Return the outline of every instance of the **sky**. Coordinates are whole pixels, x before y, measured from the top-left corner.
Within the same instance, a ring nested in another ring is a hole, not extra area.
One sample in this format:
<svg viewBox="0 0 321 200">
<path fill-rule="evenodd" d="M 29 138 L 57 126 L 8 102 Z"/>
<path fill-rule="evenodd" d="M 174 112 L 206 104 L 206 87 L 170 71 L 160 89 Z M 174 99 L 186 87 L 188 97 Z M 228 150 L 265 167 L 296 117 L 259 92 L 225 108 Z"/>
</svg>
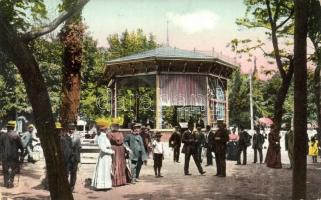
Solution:
<svg viewBox="0 0 321 200">
<path fill-rule="evenodd" d="M 134 31 L 140 28 L 147 34 L 151 33 L 156 36 L 156 41 L 161 44 L 166 44 L 167 20 L 168 24 L 169 42 L 170 46 L 188 50 L 197 50 L 210 51 L 214 48 L 215 51 L 233 58 L 235 55 L 227 45 L 232 39 L 236 38 L 243 39 L 247 38 L 256 39 L 263 38 L 265 33 L 261 30 L 249 30 L 236 25 L 235 20 L 245 15 L 245 7 L 242 0 L 177 0 L 91 0 L 85 7 L 82 14 L 85 22 L 88 27 L 88 32 L 98 41 L 98 45 L 106 47 L 108 46 L 106 39 L 108 35 L 116 33 L 121 33 L 125 30 Z M 48 12 L 50 17 L 57 15 L 56 8 L 57 1 L 51 0 L 47 0 L 49 5 Z M 240 59 L 238 55 L 238 60 L 242 65 L 242 72 L 249 72 L 254 64 L 245 62 L 244 56 Z M 265 59 L 261 55 L 257 55 L 258 65 L 266 63 Z"/>
</svg>

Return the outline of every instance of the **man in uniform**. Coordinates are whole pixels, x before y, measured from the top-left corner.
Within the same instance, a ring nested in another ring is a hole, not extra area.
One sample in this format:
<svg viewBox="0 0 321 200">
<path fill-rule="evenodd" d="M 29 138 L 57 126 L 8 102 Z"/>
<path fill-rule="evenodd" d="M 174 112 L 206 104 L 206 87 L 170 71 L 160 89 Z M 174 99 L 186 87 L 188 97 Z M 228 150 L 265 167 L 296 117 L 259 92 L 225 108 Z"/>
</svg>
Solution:
<svg viewBox="0 0 321 200">
<path fill-rule="evenodd" d="M 200 174 L 202 175 L 205 174 L 205 170 L 204 172 L 203 170 L 197 155 L 197 139 L 195 133 L 192 132 L 194 127 L 193 125 L 189 124 L 188 129 L 183 134 L 182 139 L 182 143 L 184 143 L 184 145 L 182 151 L 185 155 L 184 170 L 184 174 L 187 175 L 191 175 L 189 172 L 189 165 L 190 157 L 192 156 Z"/>
<path fill-rule="evenodd" d="M 124 141 L 131 151 L 130 155 L 131 165 L 132 183 L 134 183 L 138 181 L 139 175 L 143 162 L 146 166 L 148 157 L 146 152 L 145 149 L 142 137 L 140 135 L 141 128 L 141 124 L 136 123 L 132 126 L 132 130 L 130 134 L 127 135 Z"/>
<path fill-rule="evenodd" d="M 226 175 L 226 145 L 228 141 L 228 132 L 226 129 L 224 123 L 223 125 L 223 121 L 218 121 L 218 129 L 215 133 L 210 142 L 213 143 L 214 146 L 215 158 L 217 170 L 217 172 L 216 176 L 223 177 L 227 176 Z"/>
<path fill-rule="evenodd" d="M 174 131 L 169 139 L 169 147 L 173 148 L 174 153 L 173 158 L 174 162 L 180 163 L 179 162 L 180 151 L 181 143 L 181 135 L 179 129 L 180 127 L 179 126 L 175 126 L 175 130 Z"/>
<path fill-rule="evenodd" d="M 205 137 L 205 142 L 206 154 L 207 162 L 206 166 L 213 165 L 213 158 L 212 154 L 213 150 L 213 144 L 209 142 L 209 140 L 212 136 L 212 139 L 214 134 L 211 130 L 211 126 L 207 125 L 206 128 L 205 135 L 204 133 Z"/>
<path fill-rule="evenodd" d="M 4 179 L 4 186 L 8 188 L 12 188 L 14 185 L 14 180 L 15 174 L 19 171 L 20 165 L 20 157 L 22 156 L 23 152 L 23 148 L 21 140 L 19 136 L 14 130 L 15 125 L 16 121 L 9 121 L 7 125 L 7 128 L 8 132 L 2 135 L 0 139 L 0 150 L 2 153 L 2 163 Z"/>
</svg>

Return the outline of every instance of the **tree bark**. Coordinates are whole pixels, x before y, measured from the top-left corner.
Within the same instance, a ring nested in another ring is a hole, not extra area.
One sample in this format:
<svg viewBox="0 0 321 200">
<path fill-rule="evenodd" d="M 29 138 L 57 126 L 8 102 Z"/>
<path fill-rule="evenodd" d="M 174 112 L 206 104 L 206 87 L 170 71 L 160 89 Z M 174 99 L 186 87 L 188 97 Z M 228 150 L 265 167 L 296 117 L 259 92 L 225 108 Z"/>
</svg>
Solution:
<svg viewBox="0 0 321 200">
<path fill-rule="evenodd" d="M 293 180 L 292 199 L 295 200 L 302 199 L 306 199 L 306 177 L 307 179 L 306 171 L 307 163 L 306 159 L 307 151 L 307 57 L 307 34 L 308 8 L 308 4 L 306 0 L 295 0 L 295 19 L 294 42 L 294 157 L 293 176 Z"/>
<path fill-rule="evenodd" d="M 66 172 L 59 144 L 58 135 L 55 129 L 54 119 L 52 113 L 50 101 L 43 77 L 42 76 L 37 63 L 31 51 L 28 47 L 17 34 L 15 30 L 6 22 L 2 16 L 0 16 L 0 48 L 17 67 L 21 75 L 25 85 L 27 94 L 31 104 L 35 118 L 35 122 L 44 152 L 48 174 L 49 188 L 51 199 L 58 200 L 62 199 L 67 200 L 73 199 L 73 197 L 66 177 Z"/>
<path fill-rule="evenodd" d="M 77 119 L 79 106 L 80 102 L 81 80 L 82 53 L 82 43 L 84 32 L 84 27 L 80 19 L 73 18 L 66 23 L 60 34 L 60 39 L 64 45 L 63 64 L 64 62 L 63 72 L 62 95 L 60 117 L 63 127 L 65 127 L 69 123 L 76 123 Z"/>
</svg>

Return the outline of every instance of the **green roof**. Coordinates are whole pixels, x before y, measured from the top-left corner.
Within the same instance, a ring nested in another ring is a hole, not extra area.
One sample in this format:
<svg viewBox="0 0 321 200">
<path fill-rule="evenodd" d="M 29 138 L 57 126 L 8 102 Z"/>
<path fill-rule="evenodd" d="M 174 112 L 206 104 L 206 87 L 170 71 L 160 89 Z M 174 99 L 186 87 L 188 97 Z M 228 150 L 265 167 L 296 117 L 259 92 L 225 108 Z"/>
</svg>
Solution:
<svg viewBox="0 0 321 200">
<path fill-rule="evenodd" d="M 236 63 L 234 59 L 229 58 L 213 51 L 212 52 L 198 51 L 195 50 L 193 51 L 184 50 L 176 48 L 165 46 L 166 47 L 161 47 L 154 49 L 146 51 L 132 55 L 116 59 L 108 61 L 107 64 L 111 64 L 129 62 L 138 60 L 155 59 L 184 59 L 189 60 L 210 61 L 215 61 L 219 60 L 224 62 L 230 65 L 236 66 L 240 65 Z"/>
</svg>

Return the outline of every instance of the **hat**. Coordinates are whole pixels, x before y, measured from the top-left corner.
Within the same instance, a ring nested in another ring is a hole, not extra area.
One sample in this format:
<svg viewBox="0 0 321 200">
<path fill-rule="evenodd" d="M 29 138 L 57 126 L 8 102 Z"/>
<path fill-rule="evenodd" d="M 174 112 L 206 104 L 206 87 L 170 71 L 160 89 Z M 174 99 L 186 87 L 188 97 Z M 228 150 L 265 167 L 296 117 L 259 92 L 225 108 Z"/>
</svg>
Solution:
<svg viewBox="0 0 321 200">
<path fill-rule="evenodd" d="M 97 126 L 101 128 L 106 128 L 110 127 L 111 123 L 111 120 L 107 118 L 97 118 L 95 121 Z"/>
<path fill-rule="evenodd" d="M 135 123 L 132 127 L 133 128 L 135 127 L 139 127 L 139 129 L 142 125 L 139 123 Z"/>
<path fill-rule="evenodd" d="M 28 126 L 28 130 L 30 128 L 34 128 L 34 125 L 33 124 L 29 124 Z"/>
<path fill-rule="evenodd" d="M 111 120 L 111 124 L 116 124 L 121 126 L 122 124 L 123 126 L 124 118 L 119 116 L 119 117 L 112 118 Z"/>
<path fill-rule="evenodd" d="M 75 124 L 73 123 L 68 123 L 68 129 L 75 129 Z"/>
<path fill-rule="evenodd" d="M 59 122 L 55 122 L 55 125 L 56 129 L 62 129 L 61 123 Z"/>
<path fill-rule="evenodd" d="M 16 125 L 16 121 L 8 121 L 7 126 L 8 127 L 13 127 L 13 129 Z"/>
<path fill-rule="evenodd" d="M 162 136 L 161 132 L 156 132 L 156 136 L 155 134 L 156 137 L 161 137 Z"/>
</svg>

